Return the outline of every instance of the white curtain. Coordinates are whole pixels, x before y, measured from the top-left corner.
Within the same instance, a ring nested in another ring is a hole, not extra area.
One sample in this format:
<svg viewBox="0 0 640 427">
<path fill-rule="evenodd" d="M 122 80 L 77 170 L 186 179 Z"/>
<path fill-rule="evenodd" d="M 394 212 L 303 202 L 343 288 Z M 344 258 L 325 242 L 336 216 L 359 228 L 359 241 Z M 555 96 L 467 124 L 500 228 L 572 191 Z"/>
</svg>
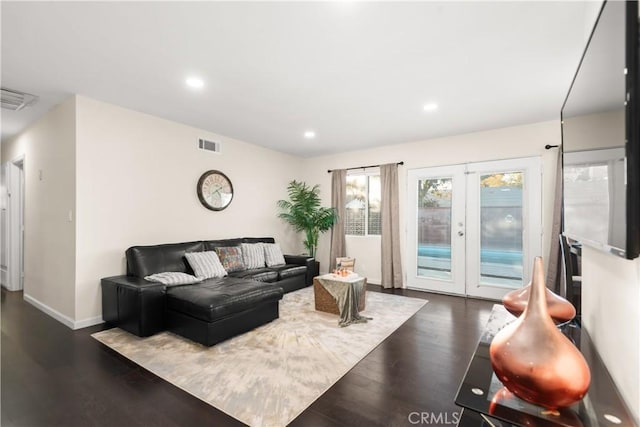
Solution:
<svg viewBox="0 0 640 427">
<path fill-rule="evenodd" d="M 336 266 L 336 258 L 346 256 L 344 220 L 346 213 L 346 181 L 347 171 L 344 169 L 332 171 L 332 183 L 331 187 L 332 195 L 332 207 L 336 209 L 338 215 L 338 219 L 331 232 L 331 238 L 329 270 L 330 272 L 334 270 Z"/>
<path fill-rule="evenodd" d="M 563 199 L 562 186 L 563 175 L 562 162 L 562 152 L 558 150 L 555 190 L 553 213 L 553 221 L 551 231 L 551 241 L 550 252 L 547 261 L 547 269 L 546 284 L 549 289 L 560 295 L 561 289 L 562 265 L 559 236 L 562 231 L 562 203 Z"/>
<path fill-rule="evenodd" d="M 398 165 L 394 163 L 392 164 L 381 165 L 380 169 L 381 189 L 381 254 L 382 272 L 381 285 L 385 288 L 403 288 L 402 266 L 401 262 L 400 241 L 398 170 Z"/>
</svg>

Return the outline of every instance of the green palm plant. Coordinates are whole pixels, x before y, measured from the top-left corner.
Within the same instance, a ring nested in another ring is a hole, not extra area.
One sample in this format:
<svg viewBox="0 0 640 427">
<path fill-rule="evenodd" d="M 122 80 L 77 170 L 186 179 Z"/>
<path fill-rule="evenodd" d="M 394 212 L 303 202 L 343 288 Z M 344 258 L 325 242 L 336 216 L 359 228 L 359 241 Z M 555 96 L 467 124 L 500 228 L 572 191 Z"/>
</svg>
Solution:
<svg viewBox="0 0 640 427">
<path fill-rule="evenodd" d="M 306 237 L 303 244 L 308 251 L 311 257 L 315 257 L 320 234 L 329 230 L 337 222 L 337 211 L 333 208 L 321 207 L 320 192 L 319 185 L 315 185 L 311 188 L 305 183 L 294 180 L 290 182 L 287 189 L 289 200 L 279 200 L 277 204 L 281 211 L 278 215 L 278 217 L 293 226 L 296 232 L 304 232 Z"/>
</svg>

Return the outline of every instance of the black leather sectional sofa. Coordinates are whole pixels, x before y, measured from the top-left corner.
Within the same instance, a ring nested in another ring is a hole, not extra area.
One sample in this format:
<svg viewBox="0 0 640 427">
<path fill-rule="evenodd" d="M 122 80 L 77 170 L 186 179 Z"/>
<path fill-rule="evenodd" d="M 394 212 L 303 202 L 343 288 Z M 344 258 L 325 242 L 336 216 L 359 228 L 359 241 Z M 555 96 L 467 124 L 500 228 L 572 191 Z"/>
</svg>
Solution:
<svg viewBox="0 0 640 427">
<path fill-rule="evenodd" d="M 210 251 L 222 246 L 237 246 L 243 243 L 274 243 L 274 238 L 241 238 L 131 247 L 126 251 L 127 275 L 105 278 L 101 280 L 103 320 L 141 337 L 148 336 L 164 330 L 168 330 L 205 345 L 209 346 L 278 318 L 278 304 L 284 293 L 296 290 L 312 284 L 315 267 L 314 258 L 285 255 L 285 265 L 233 272 L 226 277 L 209 279 L 195 284 L 170 286 L 144 280 L 145 276 L 165 272 L 182 272 L 194 274 L 184 256 L 188 252 Z"/>
</svg>

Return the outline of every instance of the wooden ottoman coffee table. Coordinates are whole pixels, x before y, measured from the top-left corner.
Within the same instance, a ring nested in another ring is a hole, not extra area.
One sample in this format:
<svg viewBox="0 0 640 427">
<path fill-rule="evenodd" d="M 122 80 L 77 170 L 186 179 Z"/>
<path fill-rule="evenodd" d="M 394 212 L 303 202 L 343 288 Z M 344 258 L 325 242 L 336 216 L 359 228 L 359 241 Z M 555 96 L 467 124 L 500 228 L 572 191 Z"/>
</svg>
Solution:
<svg viewBox="0 0 640 427">
<path fill-rule="evenodd" d="M 338 307 L 336 299 L 330 294 L 320 282 L 316 276 L 313 280 L 314 295 L 315 303 L 315 310 L 340 315 L 339 307 Z M 367 279 L 363 277 L 358 278 L 364 280 L 363 291 L 360 295 L 360 298 L 358 302 L 358 312 L 365 310 L 366 292 L 366 287 Z M 331 279 L 332 274 L 321 276 Z M 349 282 L 345 282 L 345 286 L 349 285 Z"/>
</svg>

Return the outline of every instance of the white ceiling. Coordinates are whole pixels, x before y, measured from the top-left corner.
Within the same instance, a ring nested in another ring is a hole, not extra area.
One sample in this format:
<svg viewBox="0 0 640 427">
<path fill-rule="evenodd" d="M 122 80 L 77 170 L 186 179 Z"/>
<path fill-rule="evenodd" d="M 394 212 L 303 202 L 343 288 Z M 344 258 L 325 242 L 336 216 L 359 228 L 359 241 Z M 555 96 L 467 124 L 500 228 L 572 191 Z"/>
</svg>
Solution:
<svg viewBox="0 0 640 427">
<path fill-rule="evenodd" d="M 585 43 L 585 2 L 423 2 L 419 3 L 307 2 L 294 3 L 204 2 L 1 2 L 2 35 L 2 86 L 39 95 L 38 105 L 20 112 L 2 111 L 2 140 L 16 133 L 71 94 L 79 94 L 296 155 L 309 156 L 412 141 L 557 118 Z M 186 89 L 184 82 L 188 74 L 203 77 L 206 86 L 200 91 Z M 429 114 L 422 109 L 427 102 L 437 102 L 440 109 Z M 308 141 L 302 136 L 306 130 L 314 130 L 318 137 Z"/>
</svg>

